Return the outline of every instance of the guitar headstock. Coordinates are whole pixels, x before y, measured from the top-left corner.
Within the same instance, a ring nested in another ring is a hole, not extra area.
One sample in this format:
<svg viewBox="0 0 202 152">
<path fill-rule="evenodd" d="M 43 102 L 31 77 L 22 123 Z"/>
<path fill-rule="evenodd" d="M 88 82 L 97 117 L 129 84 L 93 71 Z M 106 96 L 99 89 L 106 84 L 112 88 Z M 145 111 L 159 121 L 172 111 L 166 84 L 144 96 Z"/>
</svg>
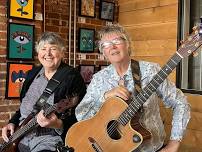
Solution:
<svg viewBox="0 0 202 152">
<path fill-rule="evenodd" d="M 202 25 L 200 22 L 200 24 L 194 27 L 193 26 L 193 31 L 182 44 L 179 48 L 178 51 L 177 51 L 181 58 L 187 57 L 188 56 L 198 49 L 202 44 Z"/>
</svg>

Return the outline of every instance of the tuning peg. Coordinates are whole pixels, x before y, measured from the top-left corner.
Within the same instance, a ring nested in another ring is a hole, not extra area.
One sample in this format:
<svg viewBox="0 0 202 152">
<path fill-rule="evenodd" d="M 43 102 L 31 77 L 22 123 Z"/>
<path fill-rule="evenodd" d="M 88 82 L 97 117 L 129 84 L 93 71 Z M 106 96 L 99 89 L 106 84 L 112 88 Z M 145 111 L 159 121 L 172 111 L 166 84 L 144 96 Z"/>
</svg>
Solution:
<svg viewBox="0 0 202 152">
<path fill-rule="evenodd" d="M 195 51 L 192 53 L 193 57 L 197 57 L 198 56 L 198 52 Z"/>
</svg>

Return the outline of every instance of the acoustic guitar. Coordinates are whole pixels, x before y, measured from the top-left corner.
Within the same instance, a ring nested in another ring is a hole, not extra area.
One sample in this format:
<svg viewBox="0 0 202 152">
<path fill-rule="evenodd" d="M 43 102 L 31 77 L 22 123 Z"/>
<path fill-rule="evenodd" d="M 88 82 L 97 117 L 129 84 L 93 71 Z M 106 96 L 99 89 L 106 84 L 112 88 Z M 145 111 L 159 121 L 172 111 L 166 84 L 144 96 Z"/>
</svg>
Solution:
<svg viewBox="0 0 202 152">
<path fill-rule="evenodd" d="M 39 124 L 38 124 L 35 116 L 31 114 L 23 121 L 23 124 L 16 128 L 16 130 L 13 135 L 10 136 L 8 142 L 3 142 L 0 146 L 0 152 L 15 152 L 17 151 L 17 147 L 18 143 L 22 137 L 26 135 L 26 134 L 30 132 L 39 126 Z M 61 100 L 57 103 L 53 105 L 45 104 L 47 105 L 43 107 L 44 111 L 44 116 L 47 116 L 52 113 L 55 112 L 61 113 L 68 109 L 69 109 L 75 106 L 78 102 L 78 96 L 75 96 L 67 99 L 63 99 Z"/>
<path fill-rule="evenodd" d="M 130 124 L 131 119 L 135 116 L 137 112 L 147 100 L 157 89 L 160 85 L 167 77 L 178 64 L 182 58 L 189 56 L 193 52 L 202 45 L 202 37 L 201 39 L 202 30 L 201 25 L 192 29 L 194 30 L 187 39 L 183 43 L 176 52 L 162 68 L 153 78 L 146 86 L 145 88 L 141 90 L 139 94 L 128 104 L 120 98 L 116 97 L 108 98 L 104 103 L 97 114 L 93 117 L 89 119 L 78 122 L 71 127 L 68 131 L 66 135 L 65 142 L 66 145 L 73 148 L 75 152 L 127 152 L 135 150 L 143 141 L 143 137 L 140 133 L 135 130 L 133 130 Z"/>
</svg>

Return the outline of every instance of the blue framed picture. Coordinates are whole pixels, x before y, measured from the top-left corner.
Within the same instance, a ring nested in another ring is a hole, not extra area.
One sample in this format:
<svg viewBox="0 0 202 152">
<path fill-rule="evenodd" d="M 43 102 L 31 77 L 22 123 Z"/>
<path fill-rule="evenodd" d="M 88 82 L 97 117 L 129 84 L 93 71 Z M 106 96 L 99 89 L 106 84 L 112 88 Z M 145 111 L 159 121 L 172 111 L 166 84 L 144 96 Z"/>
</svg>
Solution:
<svg viewBox="0 0 202 152">
<path fill-rule="evenodd" d="M 114 19 L 115 4 L 115 3 L 102 0 L 101 0 L 100 5 L 100 19 L 108 20 L 109 21 L 113 21 Z"/>
</svg>

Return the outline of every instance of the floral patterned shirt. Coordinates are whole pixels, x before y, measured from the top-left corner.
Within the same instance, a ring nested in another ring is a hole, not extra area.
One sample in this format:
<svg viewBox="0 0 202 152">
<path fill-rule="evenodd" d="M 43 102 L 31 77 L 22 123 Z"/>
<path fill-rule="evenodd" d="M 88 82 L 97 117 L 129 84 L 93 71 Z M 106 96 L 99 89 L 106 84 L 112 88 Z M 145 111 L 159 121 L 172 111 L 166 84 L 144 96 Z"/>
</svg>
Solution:
<svg viewBox="0 0 202 152">
<path fill-rule="evenodd" d="M 190 118 L 190 107 L 185 96 L 180 90 L 176 88 L 174 84 L 167 79 L 166 79 L 150 97 L 143 105 L 143 112 L 140 120 L 139 120 L 141 124 L 151 132 L 152 137 L 148 142 L 144 142 L 134 151 L 149 152 L 154 152 L 158 150 L 163 144 L 166 135 L 165 134 L 164 126 L 162 120 L 160 116 L 159 101 L 163 101 L 166 108 L 171 108 L 173 111 L 173 115 L 171 133 L 170 140 L 181 140 L 187 125 Z M 117 86 L 120 78 L 112 64 L 108 66 L 94 75 L 92 80 L 87 89 L 87 93 L 83 99 L 77 107 L 75 112 L 77 117 L 78 121 L 88 119 L 94 116 L 99 110 L 101 106 L 104 102 L 104 93 L 108 91 Z M 140 65 L 141 83 L 143 89 L 152 79 L 157 72 L 161 69 L 159 65 L 155 63 L 140 61 L 139 64 Z M 132 75 L 132 71 L 129 64 L 128 69 L 124 76 L 125 81 L 125 85 L 130 92 L 134 93 L 134 83 Z"/>
</svg>

